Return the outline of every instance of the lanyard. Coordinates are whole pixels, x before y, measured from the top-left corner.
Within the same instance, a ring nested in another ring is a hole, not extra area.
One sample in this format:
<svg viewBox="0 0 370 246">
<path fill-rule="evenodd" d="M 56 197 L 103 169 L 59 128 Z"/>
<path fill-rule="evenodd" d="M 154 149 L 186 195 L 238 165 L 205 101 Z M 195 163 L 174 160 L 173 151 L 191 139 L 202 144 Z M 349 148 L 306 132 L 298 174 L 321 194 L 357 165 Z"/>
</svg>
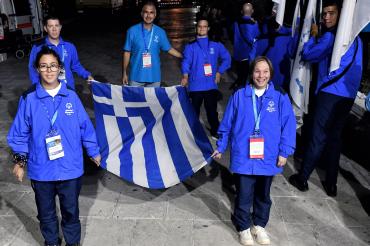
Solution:
<svg viewBox="0 0 370 246">
<path fill-rule="evenodd" d="M 62 46 L 62 60 L 61 60 L 64 66 L 65 54 L 65 49 L 63 44 Z"/>
<path fill-rule="evenodd" d="M 255 89 L 252 85 L 252 99 L 254 115 L 255 123 L 255 133 L 259 133 L 260 129 L 260 122 L 262 108 L 260 111 L 258 115 L 257 113 L 257 109 L 256 100 Z"/>
<path fill-rule="evenodd" d="M 61 105 L 62 98 L 60 98 L 60 100 L 56 109 L 51 119 L 50 116 L 50 115 L 48 110 L 45 104 L 42 100 L 40 100 L 43 107 L 47 115 L 47 117 L 51 124 L 51 128 L 53 128 L 53 126 L 56 120 L 57 119 L 59 106 Z"/>
<path fill-rule="evenodd" d="M 208 40 L 206 53 L 200 44 L 198 40 L 198 38 L 196 42 L 201 50 L 206 63 L 210 62 L 209 61 L 208 53 L 209 51 L 209 40 Z"/>
<path fill-rule="evenodd" d="M 144 30 L 144 26 L 142 23 L 142 36 L 144 41 L 145 51 L 147 54 L 148 52 L 149 51 L 151 46 L 152 40 L 154 29 L 154 25 L 152 25 L 151 31 L 150 38 L 148 46 L 147 45 L 146 38 Z"/>
</svg>

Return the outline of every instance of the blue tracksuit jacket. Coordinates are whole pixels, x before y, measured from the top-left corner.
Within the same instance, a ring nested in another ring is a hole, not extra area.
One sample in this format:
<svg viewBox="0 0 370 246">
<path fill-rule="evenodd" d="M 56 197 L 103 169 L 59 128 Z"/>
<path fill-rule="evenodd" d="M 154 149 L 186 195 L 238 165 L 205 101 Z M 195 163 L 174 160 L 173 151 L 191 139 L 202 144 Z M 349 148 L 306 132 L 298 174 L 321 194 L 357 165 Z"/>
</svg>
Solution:
<svg viewBox="0 0 370 246">
<path fill-rule="evenodd" d="M 266 56 L 271 60 L 274 70 L 274 74 L 272 79 L 275 84 L 285 89 L 289 89 L 290 75 L 290 70 L 291 60 L 290 53 L 293 53 L 289 50 L 292 39 L 291 35 L 292 31 L 291 28 L 281 26 L 278 31 L 271 33 L 268 51 L 267 50 Z"/>
<path fill-rule="evenodd" d="M 270 80 L 267 91 L 261 97 L 257 97 L 257 110 L 261 112 L 260 130 L 265 142 L 264 149 L 264 159 L 249 159 L 249 137 L 253 135 L 255 123 L 252 100 L 252 90 L 249 84 L 244 88 L 240 89 L 230 98 L 222 121 L 219 127 L 218 133 L 220 137 L 217 143 L 217 150 L 222 153 L 226 150 L 229 142 L 231 143 L 231 164 L 230 168 L 233 173 L 252 175 L 264 175 L 271 176 L 282 172 L 282 168 L 277 166 L 277 162 L 278 156 L 288 157 L 294 152 L 296 140 L 296 122 L 292 107 L 288 95 L 283 92 L 278 86 L 276 89 Z"/>
<path fill-rule="evenodd" d="M 362 73 L 362 44 L 361 39 L 357 37 L 346 53 L 342 56 L 339 69 L 329 73 L 330 64 L 335 38 L 335 30 L 331 30 L 324 33 L 317 41 L 312 37 L 304 44 L 302 52 L 302 60 L 314 63 L 318 63 L 318 77 L 316 93 L 318 93 L 323 84 L 327 83 L 331 80 L 343 74 L 335 83 L 322 89 L 322 91 L 339 96 L 350 98 L 355 98 L 360 85 Z M 353 59 L 353 63 L 351 63 Z"/>
<path fill-rule="evenodd" d="M 94 128 L 77 94 L 63 83 L 58 93 L 53 99 L 45 90 L 39 82 L 24 93 L 20 100 L 16 116 L 8 134 L 8 143 L 14 153 L 20 153 L 27 154 L 29 158 L 27 166 L 28 170 L 28 177 L 33 180 L 46 181 L 66 180 L 80 177 L 83 173 L 83 158 L 82 145 L 86 148 L 87 152 L 90 157 L 96 157 L 99 153 L 99 149 Z M 51 126 L 50 119 L 56 110 L 58 110 L 58 115 L 54 125 L 60 134 L 65 156 L 58 159 L 49 160 L 45 140 Z M 49 113 L 49 117 L 47 116 L 46 109 Z"/>
<path fill-rule="evenodd" d="M 217 71 L 222 74 L 231 66 L 231 58 L 229 53 L 224 46 L 220 43 L 211 41 L 207 38 L 197 38 L 196 40 L 186 45 L 183 55 L 184 57 L 182 63 L 182 74 L 189 74 L 189 83 L 188 87 L 189 91 L 209 91 L 207 90 L 217 89 L 217 86 L 215 82 L 215 76 Z M 210 63 L 212 67 L 212 76 L 205 76 L 204 71 L 204 63 Z"/>
<path fill-rule="evenodd" d="M 74 89 L 75 87 L 74 83 L 73 72 L 77 73 L 81 78 L 86 79 L 92 74 L 86 70 L 81 64 L 78 57 L 77 51 L 75 47 L 72 43 L 64 41 L 61 37 L 59 44 L 56 46 L 50 42 L 47 37 L 39 43 L 35 44 L 32 48 L 30 55 L 29 63 L 28 67 L 29 69 L 29 75 L 30 79 L 33 84 L 40 82 L 40 77 L 34 65 L 35 60 L 38 53 L 41 49 L 45 45 L 52 49 L 56 51 L 64 65 L 65 70 L 66 74 L 66 79 L 68 86 Z M 62 60 L 64 56 L 64 61 Z"/>
<path fill-rule="evenodd" d="M 255 58 L 255 54 L 256 50 L 255 44 L 256 38 L 259 32 L 258 28 L 258 24 L 256 22 L 252 21 L 251 17 L 247 16 L 243 16 L 241 19 L 234 23 L 233 27 L 234 31 L 234 59 L 237 61 L 247 60 L 245 59 L 251 60 Z"/>
</svg>

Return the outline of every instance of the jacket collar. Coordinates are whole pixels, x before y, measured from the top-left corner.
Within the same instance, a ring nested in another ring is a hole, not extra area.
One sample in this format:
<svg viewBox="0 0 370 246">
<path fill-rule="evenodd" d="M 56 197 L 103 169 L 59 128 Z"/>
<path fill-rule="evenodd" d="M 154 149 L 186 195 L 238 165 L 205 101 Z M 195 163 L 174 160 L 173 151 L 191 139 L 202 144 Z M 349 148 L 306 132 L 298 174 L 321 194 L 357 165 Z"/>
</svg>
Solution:
<svg viewBox="0 0 370 246">
<path fill-rule="evenodd" d="M 55 46 L 55 45 L 51 43 L 48 37 L 49 36 L 45 37 L 45 44 L 48 46 Z M 65 42 L 60 36 L 59 38 L 59 42 L 58 47 L 60 45 L 64 45 L 65 43 Z"/>
<path fill-rule="evenodd" d="M 265 93 L 264 92 L 264 97 L 267 98 L 272 98 L 273 96 L 273 94 L 274 86 L 272 81 L 269 81 L 268 83 L 268 87 Z M 248 80 L 245 90 L 245 95 L 248 97 L 252 97 L 252 86 L 249 82 Z"/>
<path fill-rule="evenodd" d="M 42 86 L 41 83 L 37 83 L 36 88 L 36 93 L 39 98 L 42 98 L 51 97 Z M 64 96 L 68 96 L 68 90 L 66 84 L 62 82 L 59 83 L 61 83 L 61 87 L 57 95 Z"/>
</svg>

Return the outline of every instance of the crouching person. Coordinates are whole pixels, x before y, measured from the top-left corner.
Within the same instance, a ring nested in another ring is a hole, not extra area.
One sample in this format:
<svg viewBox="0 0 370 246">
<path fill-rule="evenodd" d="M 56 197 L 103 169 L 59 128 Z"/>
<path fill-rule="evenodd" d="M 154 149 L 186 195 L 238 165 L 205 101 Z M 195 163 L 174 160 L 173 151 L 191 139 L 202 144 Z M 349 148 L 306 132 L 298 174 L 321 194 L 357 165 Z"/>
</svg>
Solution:
<svg viewBox="0 0 370 246">
<path fill-rule="evenodd" d="M 235 174 L 237 192 L 233 217 L 233 221 L 240 236 L 240 243 L 244 245 L 253 245 L 255 239 L 260 244 L 270 244 L 270 239 L 264 228 L 268 223 L 271 205 L 270 190 L 274 174 L 281 173 L 289 155 L 293 154 L 295 148 L 296 124 L 294 113 L 288 96 L 280 89 L 275 87 L 270 79 L 273 75 L 273 69 L 270 61 L 265 57 L 258 57 L 251 63 L 251 73 L 252 83 L 234 93 L 230 99 L 218 131 L 220 137 L 217 143 L 217 148 L 213 154 L 213 158 L 221 158 L 222 153 L 227 149 L 228 142 L 231 141 L 231 171 Z"/>
<path fill-rule="evenodd" d="M 58 81 L 58 76 L 62 66 L 59 56 L 51 49 L 44 47 L 38 54 L 34 65 L 40 75 L 40 83 L 35 84 L 23 94 L 20 100 L 17 114 L 8 134 L 8 143 L 14 153 L 14 167 L 13 172 L 18 180 L 22 181 L 24 174 L 24 169 L 27 168 L 28 176 L 31 180 L 31 184 L 34 191 L 41 231 L 45 241 L 45 245 L 62 245 L 59 236 L 59 225 L 56 210 L 56 194 L 59 198 L 61 214 L 61 225 L 66 245 L 79 245 L 81 234 L 81 226 L 79 218 L 79 209 L 78 200 L 81 187 L 81 177 L 83 173 L 83 159 L 82 144 L 86 149 L 88 154 L 96 164 L 100 165 L 100 155 L 94 128 L 83 106 L 76 93 Z"/>
</svg>

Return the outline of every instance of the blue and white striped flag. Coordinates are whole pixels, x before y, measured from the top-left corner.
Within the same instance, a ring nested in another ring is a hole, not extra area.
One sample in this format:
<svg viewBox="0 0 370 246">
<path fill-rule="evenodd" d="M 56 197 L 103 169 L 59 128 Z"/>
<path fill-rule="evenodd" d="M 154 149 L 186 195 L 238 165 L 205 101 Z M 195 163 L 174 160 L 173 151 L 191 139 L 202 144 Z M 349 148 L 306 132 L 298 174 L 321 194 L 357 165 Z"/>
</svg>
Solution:
<svg viewBox="0 0 370 246">
<path fill-rule="evenodd" d="M 110 172 L 126 180 L 147 188 L 160 189 L 172 186 L 186 179 L 207 164 L 213 151 L 212 147 L 191 105 L 186 93 L 186 89 L 182 87 L 150 88 L 120 86 L 95 82 L 92 85 L 97 135 L 102 157 L 101 166 Z"/>
</svg>

